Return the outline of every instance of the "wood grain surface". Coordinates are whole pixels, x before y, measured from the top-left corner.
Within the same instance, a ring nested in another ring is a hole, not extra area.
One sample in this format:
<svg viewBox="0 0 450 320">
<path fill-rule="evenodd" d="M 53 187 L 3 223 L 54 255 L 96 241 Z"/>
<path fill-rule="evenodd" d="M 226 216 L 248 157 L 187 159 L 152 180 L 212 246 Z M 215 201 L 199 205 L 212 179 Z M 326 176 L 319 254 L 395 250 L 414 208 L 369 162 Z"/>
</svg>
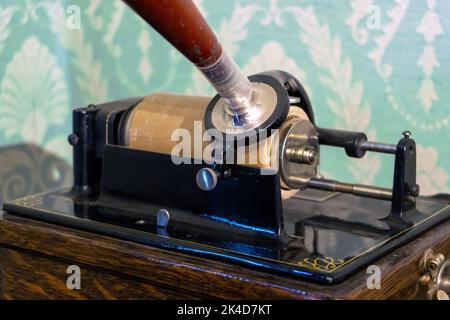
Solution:
<svg viewBox="0 0 450 320">
<path fill-rule="evenodd" d="M 419 262 L 426 250 L 430 248 L 449 256 L 450 252 L 449 221 L 434 229 L 376 262 L 382 271 L 382 283 L 381 290 L 368 290 L 366 284 L 368 275 L 364 269 L 339 284 L 330 286 L 317 284 L 296 279 L 254 270 L 231 264 L 167 251 L 125 241 L 27 219 L 0 212 L 0 298 L 12 299 L 191 299 L 198 298 L 221 299 L 402 299 L 423 298 L 423 290 L 416 284 L 420 274 Z M 81 290 L 72 291 L 67 289 L 66 282 L 68 276 L 65 269 L 73 263 L 81 267 Z"/>
</svg>

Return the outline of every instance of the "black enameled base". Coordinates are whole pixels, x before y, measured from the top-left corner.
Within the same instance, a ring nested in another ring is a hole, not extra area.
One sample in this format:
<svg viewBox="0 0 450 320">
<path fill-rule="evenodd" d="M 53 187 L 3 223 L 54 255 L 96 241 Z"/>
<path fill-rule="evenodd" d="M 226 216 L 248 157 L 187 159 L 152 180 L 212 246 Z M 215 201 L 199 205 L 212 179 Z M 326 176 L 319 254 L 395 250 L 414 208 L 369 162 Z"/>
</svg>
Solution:
<svg viewBox="0 0 450 320">
<path fill-rule="evenodd" d="M 270 272 L 276 272 L 327 283 L 334 283 L 342 280 L 352 273 L 403 244 L 450 217 L 449 196 L 423 197 L 418 199 L 416 209 L 407 211 L 403 218 L 410 223 L 400 226 L 383 219 L 389 214 L 390 202 L 322 191 L 306 190 L 298 193 L 283 202 L 284 228 L 283 234 L 278 240 L 272 233 L 273 231 L 246 225 L 207 214 L 194 216 L 187 212 L 168 208 L 179 222 L 171 222 L 166 229 L 156 227 L 156 213 L 160 206 L 148 206 L 148 213 L 118 210 L 80 197 L 69 190 L 62 190 L 40 195 L 27 197 L 5 204 L 4 209 L 10 213 L 21 215 L 57 224 L 76 228 L 166 249 L 199 255 L 252 267 L 262 268 Z"/>
</svg>

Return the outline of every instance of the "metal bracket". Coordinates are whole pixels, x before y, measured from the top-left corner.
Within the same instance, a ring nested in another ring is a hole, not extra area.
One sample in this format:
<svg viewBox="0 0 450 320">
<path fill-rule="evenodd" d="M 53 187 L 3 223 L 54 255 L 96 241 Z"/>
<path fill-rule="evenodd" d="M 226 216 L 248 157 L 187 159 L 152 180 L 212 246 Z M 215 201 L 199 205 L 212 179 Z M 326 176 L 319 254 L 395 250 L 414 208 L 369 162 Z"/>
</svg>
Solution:
<svg viewBox="0 0 450 320">
<path fill-rule="evenodd" d="M 391 210 L 388 216 L 384 220 L 393 227 L 402 229 L 411 224 L 403 219 L 403 213 L 407 211 L 415 208 L 416 200 L 420 192 L 420 187 L 416 183 L 416 144 L 414 140 L 410 138 L 411 132 L 407 131 L 403 132 L 403 138 L 399 141 L 397 145 L 373 142 L 368 142 L 365 133 L 353 132 L 319 128 L 319 140 L 320 144 L 331 146 L 344 148 L 348 156 L 356 158 L 363 158 L 368 151 L 395 155 L 395 165 L 393 179 L 393 189 L 386 189 L 377 187 L 362 185 L 343 183 L 337 181 L 315 178 L 311 179 L 308 186 L 312 188 L 338 192 L 348 193 L 356 195 L 387 200 L 391 201 Z"/>
<path fill-rule="evenodd" d="M 404 138 L 400 140 L 397 146 L 395 157 L 395 162 L 393 186 L 392 200 L 391 213 L 391 217 L 399 221 L 403 221 L 403 213 L 407 210 L 411 209 L 415 207 L 415 202 L 411 201 L 405 201 L 409 196 L 416 197 L 420 194 L 420 187 L 416 183 L 416 144 L 414 140 L 410 139 L 411 133 L 408 131 L 403 132 Z"/>
<path fill-rule="evenodd" d="M 208 228 L 219 228 L 232 226 L 237 233 L 253 235 L 259 234 L 273 238 L 278 237 L 283 229 L 283 219 L 281 203 L 281 195 L 278 174 L 270 175 L 260 175 L 259 169 L 242 166 L 208 165 L 204 163 L 192 164 L 193 159 L 184 159 L 184 163 L 192 163 L 186 165 L 174 163 L 171 155 L 160 154 L 111 145 L 105 145 L 104 150 L 100 195 L 96 203 L 105 207 L 111 206 L 115 209 L 128 210 L 144 214 L 157 223 L 158 214 L 150 209 L 154 207 L 168 209 L 173 209 L 170 214 L 170 224 L 188 222 L 192 225 L 196 224 Z"/>
</svg>

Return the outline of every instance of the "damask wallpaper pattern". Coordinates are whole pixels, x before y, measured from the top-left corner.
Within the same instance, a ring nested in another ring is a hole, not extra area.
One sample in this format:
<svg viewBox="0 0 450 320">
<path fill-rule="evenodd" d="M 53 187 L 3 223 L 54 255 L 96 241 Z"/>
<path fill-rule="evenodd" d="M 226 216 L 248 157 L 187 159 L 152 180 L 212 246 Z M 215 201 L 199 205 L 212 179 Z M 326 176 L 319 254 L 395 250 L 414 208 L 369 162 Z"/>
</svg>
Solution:
<svg viewBox="0 0 450 320">
<path fill-rule="evenodd" d="M 450 0 L 207 0 L 196 0 L 199 6 L 226 48 L 248 75 L 276 67 L 291 72 L 303 81 L 312 99 L 319 126 L 367 131 L 372 139 L 396 144 L 404 128 L 411 130 L 419 145 L 419 183 L 427 194 L 449 191 L 450 155 Z M 71 128 L 71 108 L 93 103 L 163 91 L 207 95 L 214 93 L 208 84 L 192 66 L 118 0 L 0 0 L 0 145 L 6 146 L 24 142 L 35 144 L 71 163 L 71 151 L 65 139 Z M 325 149 L 321 167 L 326 176 L 344 180 L 388 186 L 392 183 L 393 158 L 372 153 L 362 161 L 347 159 L 341 150 Z M 0 169 L 0 186 L 5 187 L 6 169 Z M 0 153 L 0 166 L 6 161 Z"/>
</svg>

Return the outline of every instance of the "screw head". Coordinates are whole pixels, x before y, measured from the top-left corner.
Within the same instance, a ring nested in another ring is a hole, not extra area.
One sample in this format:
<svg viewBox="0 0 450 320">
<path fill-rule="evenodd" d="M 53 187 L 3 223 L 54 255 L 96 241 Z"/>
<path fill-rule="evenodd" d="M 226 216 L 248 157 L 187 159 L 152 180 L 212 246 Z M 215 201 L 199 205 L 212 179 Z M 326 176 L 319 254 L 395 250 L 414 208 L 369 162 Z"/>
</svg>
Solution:
<svg viewBox="0 0 450 320">
<path fill-rule="evenodd" d="M 197 185 L 201 190 L 206 191 L 210 191 L 214 189 L 217 186 L 218 182 L 218 173 L 212 169 L 210 168 L 203 168 L 198 171 L 198 172 L 196 176 L 196 181 Z"/>
<path fill-rule="evenodd" d="M 73 133 L 68 136 L 68 141 L 70 145 L 74 146 L 78 144 L 79 142 L 79 137 L 75 134 Z"/>
<path fill-rule="evenodd" d="M 417 184 L 416 184 L 410 188 L 411 195 L 412 194 L 414 197 L 418 197 L 420 194 L 420 186 Z"/>
<path fill-rule="evenodd" d="M 170 214 L 168 210 L 164 209 L 161 209 L 157 211 L 157 226 L 161 228 L 165 228 L 168 226 L 170 219 Z"/>
<path fill-rule="evenodd" d="M 407 130 L 408 131 L 405 131 L 401 134 L 405 137 L 403 138 L 409 138 L 413 135 L 412 134 L 411 132 Z"/>
</svg>

